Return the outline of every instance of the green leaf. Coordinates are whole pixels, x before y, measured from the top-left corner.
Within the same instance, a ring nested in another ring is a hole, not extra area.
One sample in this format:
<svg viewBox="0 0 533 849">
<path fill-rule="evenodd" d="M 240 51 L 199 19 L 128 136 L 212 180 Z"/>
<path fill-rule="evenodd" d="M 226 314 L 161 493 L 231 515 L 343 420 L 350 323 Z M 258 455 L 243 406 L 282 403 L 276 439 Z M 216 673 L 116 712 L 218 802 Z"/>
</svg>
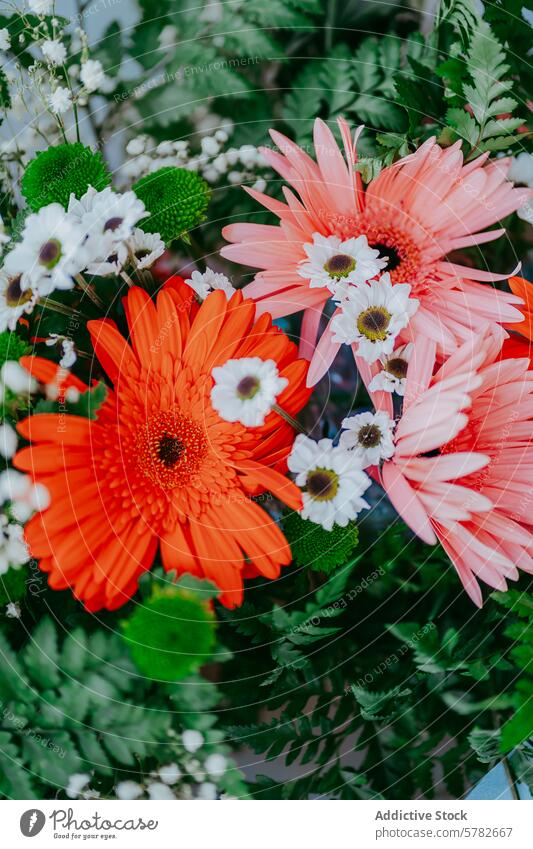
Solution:
<svg viewBox="0 0 533 849">
<path fill-rule="evenodd" d="M 351 690 L 361 710 L 361 715 L 365 720 L 372 721 L 388 721 L 399 711 L 403 709 L 402 705 L 399 700 L 405 699 L 411 695 L 412 691 L 410 688 L 403 688 L 399 686 L 387 691 L 379 692 L 373 692 L 352 683 Z"/>
<path fill-rule="evenodd" d="M 9 645 L 3 634 L 0 633 L 0 659 L 2 667 L 2 673 L 0 677 L 0 692 L 4 700 L 8 700 L 12 698 L 24 702 L 25 699 L 31 699 L 31 695 L 28 691 L 23 672 L 18 657 Z"/>
<path fill-rule="evenodd" d="M 355 52 L 353 59 L 353 75 L 356 86 L 360 92 L 368 92 L 377 87 L 381 78 L 379 47 L 378 41 L 372 38 L 366 38 L 360 45 Z"/>
<path fill-rule="evenodd" d="M 72 676 L 79 678 L 85 665 L 87 649 L 87 641 L 85 633 L 80 627 L 69 633 L 68 633 L 64 641 L 60 655 L 60 666 L 63 671 Z"/>
<path fill-rule="evenodd" d="M 122 35 L 122 27 L 118 21 L 113 21 L 107 27 L 102 36 L 100 36 L 97 49 L 92 57 L 101 61 L 107 75 L 114 78 L 119 72 L 124 56 L 124 45 Z"/>
<path fill-rule="evenodd" d="M 75 415 L 94 420 L 97 418 L 98 411 L 107 398 L 108 391 L 106 386 L 103 382 L 99 381 L 94 387 L 82 393 L 77 401 L 71 402 L 64 399 L 61 401 L 56 401 L 40 399 L 35 406 L 34 413 L 51 413 L 66 412 L 70 415 Z"/>
<path fill-rule="evenodd" d="M 490 764 L 500 759 L 500 734 L 499 730 L 490 729 L 488 730 L 475 727 L 468 736 L 469 743 L 475 751 L 480 762 Z"/>
<path fill-rule="evenodd" d="M 24 767 L 19 757 L 18 748 L 13 742 L 11 736 L 7 733 L 0 731 L 0 792 L 6 799 L 34 799 L 38 798 L 32 783 L 30 771 Z"/>
<path fill-rule="evenodd" d="M 57 686 L 60 679 L 59 656 L 56 630 L 51 619 L 46 618 L 39 623 L 22 653 L 23 662 L 30 678 L 42 688 Z"/>
<path fill-rule="evenodd" d="M 471 146 L 475 146 L 479 138 L 479 128 L 473 117 L 468 113 L 462 109 L 458 108 L 452 108 L 447 110 L 446 115 L 446 121 L 455 131 L 457 135 L 466 140 Z"/>
</svg>

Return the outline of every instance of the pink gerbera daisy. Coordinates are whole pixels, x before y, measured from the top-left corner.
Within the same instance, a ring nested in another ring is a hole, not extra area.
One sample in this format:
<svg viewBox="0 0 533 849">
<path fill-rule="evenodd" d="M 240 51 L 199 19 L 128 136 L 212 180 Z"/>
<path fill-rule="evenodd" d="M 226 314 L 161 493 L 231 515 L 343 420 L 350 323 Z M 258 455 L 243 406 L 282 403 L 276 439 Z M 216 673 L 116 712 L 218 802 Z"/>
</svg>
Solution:
<svg viewBox="0 0 533 849">
<path fill-rule="evenodd" d="M 506 579 L 518 579 L 518 568 L 533 574 L 533 526 L 531 516 L 531 473 L 533 466 L 532 422 L 533 418 L 533 371 L 529 371 L 529 358 L 501 360 L 500 354 L 504 333 L 487 331 L 480 338 L 464 343 L 435 373 L 436 347 L 434 341 L 418 338 L 408 368 L 402 414 L 394 431 L 395 451 L 393 457 L 382 465 L 379 477 L 394 507 L 416 534 L 430 545 L 440 541 L 456 568 L 465 588 L 475 603 L 481 607 L 482 597 L 477 577 L 498 590 L 506 590 Z M 390 394 L 382 393 L 372 398 L 378 407 L 390 411 Z"/>
<path fill-rule="evenodd" d="M 414 153 L 386 168 L 364 188 L 359 173 L 355 172 L 357 131 L 353 140 L 346 121 L 338 120 L 344 147 L 344 158 L 328 126 L 318 118 L 313 131 L 317 162 L 286 137 L 273 130 L 270 134 L 281 152 L 263 148 L 263 157 L 299 194 L 284 186 L 285 204 L 250 188 L 246 190 L 280 219 L 279 226 L 238 223 L 225 228 L 222 235 L 233 244 L 223 247 L 223 256 L 261 270 L 247 287 L 246 294 L 257 301 L 258 315 L 267 312 L 276 318 L 304 310 L 301 333 L 301 354 L 311 360 L 314 351 L 323 308 L 332 295 L 331 288 L 306 278 L 301 271 L 311 267 L 310 251 L 318 262 L 321 250 L 337 245 L 339 256 L 327 256 L 325 264 L 337 281 L 343 273 L 350 279 L 356 257 L 351 248 L 356 238 L 366 237 L 367 245 L 363 255 L 364 262 L 372 264 L 372 249 L 378 251 L 393 284 L 408 284 L 419 307 L 409 324 L 410 334 L 403 332 L 405 342 L 412 333 L 434 340 L 441 358 L 449 355 L 487 323 L 506 324 L 523 320 L 520 312 L 512 305 L 522 303 L 516 296 L 480 285 L 504 279 L 510 275 L 459 265 L 445 258 L 450 252 L 497 239 L 504 229 L 486 229 L 524 204 L 533 194 L 530 189 L 516 189 L 506 178 L 508 159 L 487 162 L 488 153 L 465 165 L 460 141 L 444 150 L 431 137 Z M 340 344 L 335 343 L 330 324 L 309 374 L 309 384 L 316 381 L 330 365 Z M 334 237 L 338 241 L 325 244 L 324 237 Z"/>
</svg>

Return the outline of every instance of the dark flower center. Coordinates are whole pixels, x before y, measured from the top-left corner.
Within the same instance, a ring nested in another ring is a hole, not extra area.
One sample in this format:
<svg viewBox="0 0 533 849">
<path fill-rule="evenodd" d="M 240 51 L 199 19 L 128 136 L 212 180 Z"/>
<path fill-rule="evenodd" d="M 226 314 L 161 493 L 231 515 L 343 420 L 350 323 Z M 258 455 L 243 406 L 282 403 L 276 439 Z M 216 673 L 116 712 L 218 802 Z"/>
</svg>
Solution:
<svg viewBox="0 0 533 849">
<path fill-rule="evenodd" d="M 184 450 L 184 445 L 179 439 L 174 436 L 165 433 L 160 439 L 157 454 L 162 463 L 166 468 L 170 468 L 176 464 L 180 458 Z"/>
<path fill-rule="evenodd" d="M 386 361 L 385 370 L 396 378 L 401 379 L 405 378 L 407 374 L 408 366 L 408 362 L 404 359 L 400 357 L 392 357 Z"/>
<path fill-rule="evenodd" d="M 16 307 L 29 301 L 33 294 L 31 288 L 23 291 L 21 287 L 21 275 L 16 276 L 11 278 L 8 283 L 5 294 L 7 304 L 11 307 Z"/>
<path fill-rule="evenodd" d="M 250 400 L 256 395 L 260 388 L 260 382 L 257 377 L 250 375 L 241 379 L 237 386 L 237 395 L 243 400 Z"/>
<path fill-rule="evenodd" d="M 380 242 L 377 242 L 369 246 L 375 250 L 378 250 L 381 257 L 387 259 L 387 263 L 385 271 L 392 272 L 398 268 L 401 262 L 401 257 L 396 248 Z"/>
<path fill-rule="evenodd" d="M 358 441 L 361 446 L 365 448 L 377 447 L 380 444 L 382 435 L 380 428 L 376 425 L 372 424 L 368 424 L 360 427 L 358 434 Z"/>
<path fill-rule="evenodd" d="M 61 256 L 61 243 L 56 239 L 50 239 L 41 246 L 39 253 L 39 263 L 50 269 L 56 265 Z"/>
<path fill-rule="evenodd" d="M 357 320 L 357 327 L 360 333 L 372 341 L 384 341 L 387 337 L 387 331 L 391 319 L 391 315 L 385 307 L 381 307 L 373 306 L 363 311 L 359 316 Z"/>
<path fill-rule="evenodd" d="M 150 252 L 148 249 L 140 249 L 135 252 L 135 257 L 139 260 L 141 260 L 148 256 L 149 256 Z"/>
<path fill-rule="evenodd" d="M 139 428 L 135 445 L 135 457 L 138 470 L 149 480 L 161 489 L 171 489 L 181 486 L 187 486 L 200 467 L 208 451 L 208 445 L 205 433 L 199 424 L 175 410 L 169 410 L 155 415 Z"/>
<path fill-rule="evenodd" d="M 356 263 L 352 256 L 344 254 L 335 254 L 325 263 L 324 268 L 332 278 L 341 278 L 346 276 L 355 269 Z"/>
<path fill-rule="evenodd" d="M 338 488 L 338 476 L 332 470 L 326 469 L 316 469 L 308 474 L 306 481 L 306 488 L 308 493 L 316 500 L 329 500 L 335 496 Z"/>
<path fill-rule="evenodd" d="M 106 221 L 104 227 L 104 231 L 114 231 L 119 228 L 123 221 L 123 217 L 112 217 Z"/>
</svg>

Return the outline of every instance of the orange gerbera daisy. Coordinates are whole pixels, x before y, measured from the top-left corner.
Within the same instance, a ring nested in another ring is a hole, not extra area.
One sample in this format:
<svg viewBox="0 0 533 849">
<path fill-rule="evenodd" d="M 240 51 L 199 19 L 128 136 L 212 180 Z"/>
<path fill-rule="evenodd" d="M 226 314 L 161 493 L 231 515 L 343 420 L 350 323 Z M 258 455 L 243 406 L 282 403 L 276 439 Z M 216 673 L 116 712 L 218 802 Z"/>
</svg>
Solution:
<svg viewBox="0 0 533 849">
<path fill-rule="evenodd" d="M 291 559 L 289 545 L 273 519 L 250 497 L 269 490 L 293 509 L 301 509 L 300 490 L 283 474 L 294 437 L 293 428 L 273 410 L 260 427 L 249 428 L 222 420 L 211 405 L 212 369 L 231 359 L 253 356 L 274 361 L 281 376 L 288 381 L 276 403 L 292 416 L 306 403 L 309 393 L 305 386 L 307 362 L 297 359 L 296 348 L 265 314 L 255 323 L 255 305 L 237 292 L 228 302 L 223 291 L 211 293 L 200 307 L 188 286 L 175 277 L 158 295 L 156 305 L 141 288 L 132 288 L 124 300 L 130 335 L 130 344 L 109 319 L 88 322 L 95 353 L 113 386 L 94 420 L 71 415 L 35 414 L 18 424 L 20 433 L 33 443 L 16 454 L 15 464 L 49 489 L 52 506 L 29 521 L 24 532 L 31 551 L 54 589 L 70 588 L 88 610 L 117 609 L 135 593 L 140 575 L 151 567 L 159 544 L 164 569 L 209 578 L 222 590 L 221 600 L 227 607 L 240 604 L 243 596 L 243 578 L 259 575 L 274 579 Z M 51 362 L 30 356 L 21 362 L 36 378 L 51 382 Z"/>
<path fill-rule="evenodd" d="M 512 331 L 509 337 L 504 341 L 501 353 L 503 359 L 528 357 L 532 360 L 533 348 L 533 284 L 522 277 L 513 277 L 508 280 L 512 292 L 523 300 L 524 304 L 520 309 L 523 314 L 523 321 L 509 326 L 505 329 Z"/>
</svg>

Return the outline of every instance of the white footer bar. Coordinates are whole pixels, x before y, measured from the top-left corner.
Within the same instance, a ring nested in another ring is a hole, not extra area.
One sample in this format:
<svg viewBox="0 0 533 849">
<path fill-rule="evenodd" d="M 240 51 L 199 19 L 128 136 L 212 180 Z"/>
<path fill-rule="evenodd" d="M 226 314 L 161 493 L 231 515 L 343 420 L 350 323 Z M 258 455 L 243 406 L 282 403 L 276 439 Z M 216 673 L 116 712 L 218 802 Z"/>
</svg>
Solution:
<svg viewBox="0 0 533 849">
<path fill-rule="evenodd" d="M 178 846 L 222 849 L 271 849 L 276 846 L 310 849 L 323 845 L 367 849 L 371 846 L 386 849 L 433 849 L 452 846 L 456 849 L 495 849 L 499 847 L 523 849 L 533 845 L 530 807 L 509 801 L 434 802 L 314 801 L 247 801 L 203 802 L 193 801 L 131 802 L 90 800 L 69 802 L 57 801 L 36 802 L 4 801 L 0 810 L 2 825 L 2 845 L 7 847 L 30 846 L 37 848 L 68 844 L 166 849 Z"/>
</svg>

